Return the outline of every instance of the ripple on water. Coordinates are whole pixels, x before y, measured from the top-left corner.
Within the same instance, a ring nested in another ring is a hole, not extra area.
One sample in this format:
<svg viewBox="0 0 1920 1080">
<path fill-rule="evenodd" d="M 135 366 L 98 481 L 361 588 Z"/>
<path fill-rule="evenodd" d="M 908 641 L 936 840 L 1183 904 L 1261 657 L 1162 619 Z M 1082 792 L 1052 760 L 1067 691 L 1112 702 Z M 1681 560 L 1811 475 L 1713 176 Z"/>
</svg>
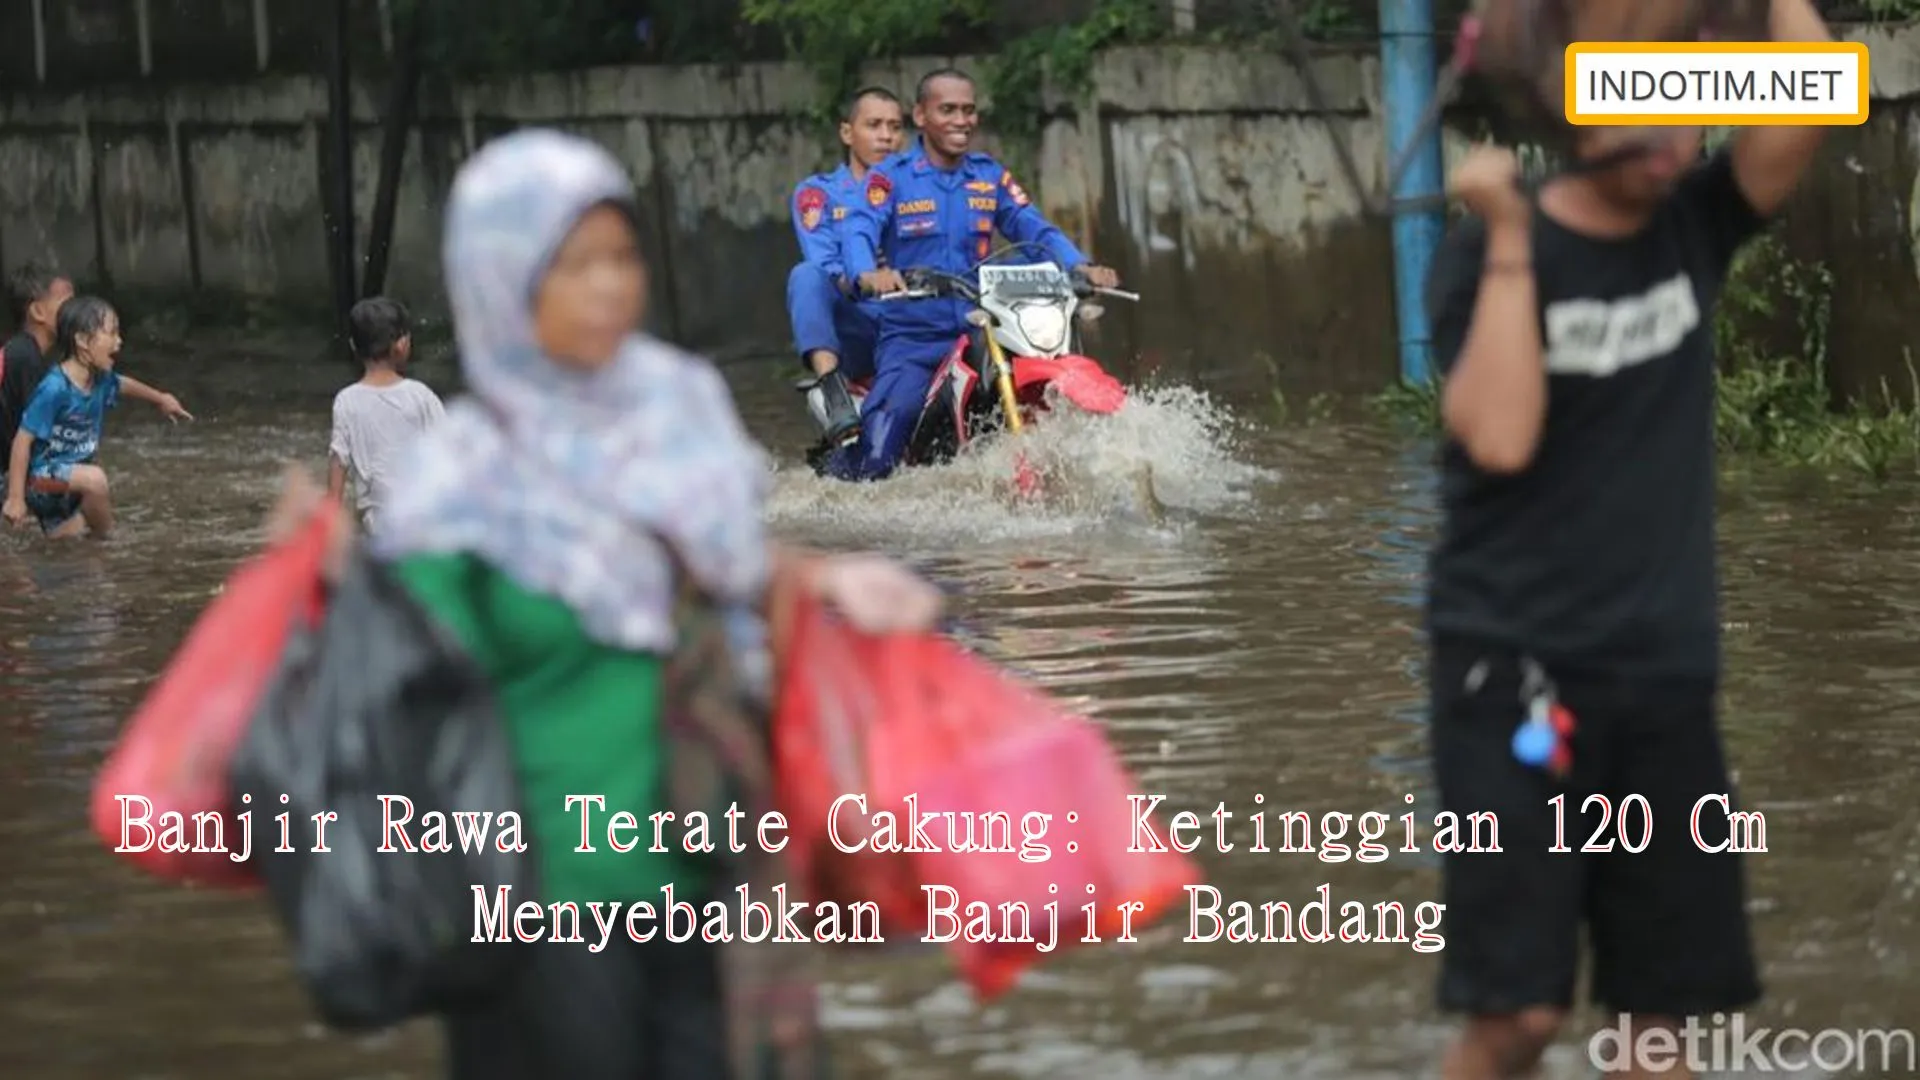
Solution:
<svg viewBox="0 0 1920 1080">
<path fill-rule="evenodd" d="M 793 526 L 808 532 L 909 547 L 986 543 L 1001 546 L 1014 542 L 1167 543 L 1181 538 L 1192 515 L 1244 505 L 1244 490 L 1272 473 L 1245 461 L 1234 453 L 1242 426 L 1195 389 L 1170 388 L 1137 393 L 1117 415 L 1093 416 L 1066 409 L 1018 437 L 993 440 L 942 466 L 906 470 L 883 484 L 852 485 L 817 477 L 803 467 L 787 466 L 778 471 L 768 514 L 776 527 Z M 1045 495 L 1039 505 L 1015 500 L 1012 479 L 1021 455 L 1043 474 Z M 1156 522 L 1141 496 L 1142 475 L 1149 475 L 1153 497 L 1169 511 L 1167 523 Z"/>
<path fill-rule="evenodd" d="M 877 486 L 826 484 L 788 465 L 778 472 L 769 516 L 780 535 L 831 546 L 884 546 L 952 584 L 964 639 L 1104 724 L 1143 786 L 1179 808 L 1286 809 L 1403 812 L 1407 793 L 1424 816 L 1434 806 L 1425 768 L 1419 589 L 1433 521 L 1431 451 L 1336 427 L 1274 434 L 1229 417 L 1202 394 L 1178 389 L 1146 392 L 1116 418 L 1067 418 L 1022 446 L 1063 482 L 1054 502 L 1017 508 L 1006 498 L 1012 445 Z M 277 930 L 257 901 L 156 885 L 105 855 L 87 829 L 87 787 L 118 727 L 235 561 L 256 546 L 284 456 L 319 464 L 333 372 L 322 369 L 308 387 L 193 385 L 182 392 L 202 422 L 175 427 L 117 415 L 105 449 L 128 527 L 112 545 L 55 547 L 13 534 L 0 539 L 0 840 L 14 870 L 0 908 L 11 974 L 0 1018 L 0 1072 L 36 1080 L 406 1077 L 434 1076 L 435 1033 L 420 1025 L 384 1041 L 317 1036 Z M 1909 652 L 1920 628 L 1920 589 L 1903 570 L 1920 548 L 1910 498 L 1785 485 L 1760 477 L 1730 483 L 1722 529 L 1729 662 L 1724 723 L 1743 801 L 1768 812 L 1770 852 L 1750 858 L 1756 921 L 1774 1013 L 1790 1005 L 1799 1024 L 1887 1025 L 1920 1009 L 1910 965 L 1920 956 L 1920 815 L 1910 798 L 1920 739 L 1912 723 L 1920 686 Z M 1400 1076 L 1429 1073 L 1448 1031 L 1429 1008 L 1435 960 L 1403 945 L 1186 944 L 1180 916 L 1125 943 L 1063 954 L 1002 1002 L 976 1009 L 937 952 L 857 956 L 836 967 L 826 1013 L 847 1078 L 1054 1075 L 1169 1080 Z M 1217 853 L 1206 844 L 1196 856 L 1226 897 L 1306 903 L 1324 882 L 1338 900 L 1422 902 L 1439 887 L 1430 859 L 1396 853 L 1380 866 L 1324 862 L 1310 854 Z M 756 432 L 805 426 L 786 386 L 747 378 L 735 390 Z M 1556 1050 L 1549 1077 L 1585 1077 L 1584 1056 L 1573 1038 Z M 1136 476 L 1148 464 L 1166 522 L 1142 512 Z"/>
</svg>

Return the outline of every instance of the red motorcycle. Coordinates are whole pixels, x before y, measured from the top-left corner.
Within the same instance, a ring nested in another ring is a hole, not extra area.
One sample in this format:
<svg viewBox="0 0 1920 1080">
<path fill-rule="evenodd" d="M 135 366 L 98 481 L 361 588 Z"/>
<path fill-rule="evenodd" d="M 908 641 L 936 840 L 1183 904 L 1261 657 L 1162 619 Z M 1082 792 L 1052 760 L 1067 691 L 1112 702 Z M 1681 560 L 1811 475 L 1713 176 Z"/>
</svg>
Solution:
<svg viewBox="0 0 1920 1080">
<path fill-rule="evenodd" d="M 1100 317 L 1099 296 L 1137 302 L 1139 294 L 1093 286 L 1051 262 L 1008 265 L 988 260 L 965 276 L 927 269 L 903 270 L 906 290 L 875 297 L 885 302 L 938 297 L 962 299 L 972 306 L 966 317 L 973 330 L 961 334 L 936 370 L 902 462 L 903 468 L 945 462 L 975 441 L 1003 431 L 1018 432 L 1050 412 L 1049 390 L 1078 409 L 1097 414 L 1115 413 L 1126 401 L 1126 388 L 1093 359 L 1079 353 L 1076 324 Z M 799 383 L 819 428 L 826 428 L 826 405 L 814 379 Z M 822 439 L 807 451 L 806 460 L 819 473 L 829 452 L 856 439 L 857 433 L 832 442 Z M 863 406 L 869 382 L 848 380 L 856 406 Z"/>
</svg>

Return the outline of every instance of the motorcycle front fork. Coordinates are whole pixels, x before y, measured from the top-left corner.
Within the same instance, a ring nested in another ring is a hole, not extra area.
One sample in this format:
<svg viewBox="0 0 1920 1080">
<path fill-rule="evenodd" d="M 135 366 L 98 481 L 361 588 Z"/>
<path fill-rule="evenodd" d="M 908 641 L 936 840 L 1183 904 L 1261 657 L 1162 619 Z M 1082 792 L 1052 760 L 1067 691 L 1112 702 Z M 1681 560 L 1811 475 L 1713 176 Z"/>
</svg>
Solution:
<svg viewBox="0 0 1920 1080">
<path fill-rule="evenodd" d="M 1015 389 L 1011 365 L 1002 346 L 989 330 L 983 333 L 990 363 L 991 373 L 1003 413 L 1005 426 L 1009 431 L 1018 432 L 1022 429 L 1023 421 Z"/>
</svg>

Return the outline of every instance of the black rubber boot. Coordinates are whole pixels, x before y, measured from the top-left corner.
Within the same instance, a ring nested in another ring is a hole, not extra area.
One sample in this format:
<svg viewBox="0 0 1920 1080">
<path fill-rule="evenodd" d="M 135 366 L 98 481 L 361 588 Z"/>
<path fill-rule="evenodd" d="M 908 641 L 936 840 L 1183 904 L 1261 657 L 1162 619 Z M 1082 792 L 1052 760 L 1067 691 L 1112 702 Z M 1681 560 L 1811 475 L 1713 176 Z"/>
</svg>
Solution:
<svg viewBox="0 0 1920 1080">
<path fill-rule="evenodd" d="M 857 431 L 860 422 L 859 411 L 852 398 L 844 376 L 837 368 L 820 377 L 817 384 L 822 393 L 828 421 L 824 438 L 828 444 L 835 444 Z"/>
</svg>

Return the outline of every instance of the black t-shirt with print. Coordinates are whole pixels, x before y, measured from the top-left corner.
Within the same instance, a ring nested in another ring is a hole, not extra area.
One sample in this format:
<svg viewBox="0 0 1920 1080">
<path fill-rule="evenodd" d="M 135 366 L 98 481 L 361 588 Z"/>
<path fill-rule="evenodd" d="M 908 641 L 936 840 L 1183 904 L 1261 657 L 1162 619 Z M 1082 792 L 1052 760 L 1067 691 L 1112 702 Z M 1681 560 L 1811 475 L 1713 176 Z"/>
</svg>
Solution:
<svg viewBox="0 0 1920 1080">
<path fill-rule="evenodd" d="M 1647 226 L 1631 237 L 1601 240 L 1574 233 L 1536 211 L 1531 238 L 1548 378 L 1548 415 L 1530 467 L 1512 476 L 1479 470 L 1453 439 L 1443 450 L 1441 498 L 1445 521 L 1431 563 L 1427 625 L 1435 636 L 1468 638 L 1517 650 L 1575 669 L 1713 676 L 1719 671 L 1720 636 L 1715 555 L 1715 492 L 1713 311 L 1735 251 L 1765 225 L 1736 185 L 1729 158 L 1721 151 L 1690 171 Z M 1472 318 L 1485 254 L 1485 226 L 1476 219 L 1458 226 L 1437 257 L 1428 290 L 1436 363 L 1446 372 L 1459 354 Z"/>
<path fill-rule="evenodd" d="M 9 455 L 23 412 L 39 382 L 45 375 L 47 366 L 39 344 L 23 330 L 8 341 L 0 353 L 0 362 L 4 362 L 4 371 L 0 373 L 0 475 L 7 471 Z"/>
</svg>

